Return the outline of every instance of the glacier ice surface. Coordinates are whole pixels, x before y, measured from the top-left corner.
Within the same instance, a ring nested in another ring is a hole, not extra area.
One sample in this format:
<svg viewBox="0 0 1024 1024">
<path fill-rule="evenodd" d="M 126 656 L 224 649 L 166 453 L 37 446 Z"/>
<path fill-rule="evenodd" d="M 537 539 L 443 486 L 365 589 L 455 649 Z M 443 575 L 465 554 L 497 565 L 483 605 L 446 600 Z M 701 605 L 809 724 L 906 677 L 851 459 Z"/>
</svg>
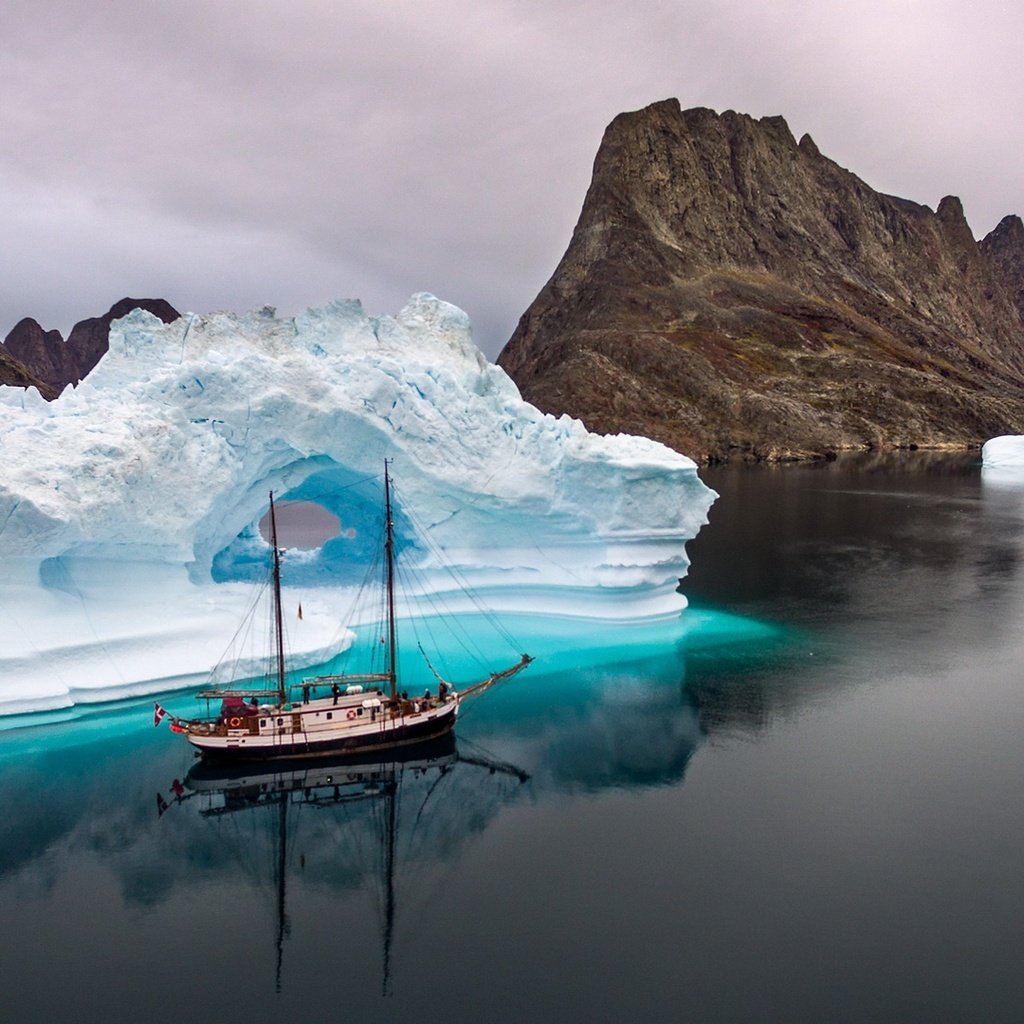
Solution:
<svg viewBox="0 0 1024 1024">
<path fill-rule="evenodd" d="M 647 438 L 594 435 L 572 418 L 547 416 L 523 401 L 511 380 L 476 349 L 465 312 L 432 296 L 418 293 L 396 316 L 369 317 L 357 301 L 340 301 L 282 320 L 268 307 L 245 314 L 187 315 L 169 325 L 139 309 L 112 325 L 109 351 L 84 381 L 48 404 L 34 391 L 0 386 L 0 555 L 4 568 L 0 590 L 0 714 L 49 709 L 200 684 L 223 653 L 252 595 L 251 570 L 269 552 L 257 529 L 269 494 L 318 503 L 340 519 L 343 533 L 317 550 L 285 552 L 286 607 L 303 606 L 303 617 L 288 616 L 293 665 L 320 665 L 348 642 L 342 623 L 370 556 L 366 547 L 379 506 L 382 460 L 392 458 L 401 565 L 421 594 L 446 594 L 454 610 L 459 599 L 435 552 L 441 550 L 490 609 L 624 622 L 675 618 L 686 604 L 676 588 L 688 565 L 684 545 L 704 523 L 715 494 L 700 481 L 693 461 Z M 409 599 L 401 614 L 425 613 L 422 600 Z"/>
</svg>

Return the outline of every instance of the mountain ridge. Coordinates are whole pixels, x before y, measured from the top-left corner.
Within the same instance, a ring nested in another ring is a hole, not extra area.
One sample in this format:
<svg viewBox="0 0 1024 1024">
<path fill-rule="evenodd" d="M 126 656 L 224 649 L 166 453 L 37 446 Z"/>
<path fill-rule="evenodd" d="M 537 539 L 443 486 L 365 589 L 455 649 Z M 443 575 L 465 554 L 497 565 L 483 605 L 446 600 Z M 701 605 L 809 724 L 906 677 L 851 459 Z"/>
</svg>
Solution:
<svg viewBox="0 0 1024 1024">
<path fill-rule="evenodd" d="M 572 414 L 596 431 L 642 433 L 700 460 L 809 458 L 871 447 L 971 447 L 998 433 L 1024 432 L 1024 224 L 1012 214 L 976 243 L 957 197 L 945 196 L 936 209 L 878 192 L 820 152 L 809 134 L 796 141 L 784 118 L 681 108 L 677 100 L 667 100 L 615 117 L 604 133 L 576 229 L 555 272 L 525 313 L 498 360 L 528 399 L 546 412 Z"/>
<path fill-rule="evenodd" d="M 77 321 L 65 342 L 59 330 L 45 331 L 35 319 L 26 317 L 19 321 L 0 344 L 0 384 L 38 387 L 44 398 L 53 399 L 69 384 L 76 384 L 88 374 L 107 350 L 111 323 L 137 308 L 145 309 L 167 323 L 179 318 L 180 314 L 166 300 L 149 298 L 135 299 L 126 297 L 113 304 L 104 315 Z M 19 365 L 28 373 L 27 379 L 19 370 Z"/>
</svg>

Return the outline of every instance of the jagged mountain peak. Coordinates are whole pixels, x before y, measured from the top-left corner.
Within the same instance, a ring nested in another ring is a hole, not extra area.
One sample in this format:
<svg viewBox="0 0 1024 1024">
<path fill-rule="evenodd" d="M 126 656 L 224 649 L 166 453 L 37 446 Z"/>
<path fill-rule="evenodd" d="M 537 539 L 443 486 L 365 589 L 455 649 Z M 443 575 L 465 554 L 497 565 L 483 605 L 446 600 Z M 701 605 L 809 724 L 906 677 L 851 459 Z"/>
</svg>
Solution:
<svg viewBox="0 0 1024 1024">
<path fill-rule="evenodd" d="M 58 330 L 44 331 L 35 319 L 28 317 L 21 319 L 6 337 L 0 349 L 28 371 L 29 377 L 24 379 L 18 368 L 4 369 L 6 363 L 0 364 L 0 384 L 27 386 L 41 382 L 44 386 L 41 390 L 45 397 L 50 398 L 61 392 L 66 385 L 77 383 L 88 374 L 108 349 L 110 325 L 136 308 L 146 309 L 168 324 L 181 316 L 166 300 L 149 298 L 137 299 L 126 297 L 113 304 L 105 314 L 76 322 L 66 342 Z"/>
<path fill-rule="evenodd" d="M 991 249 L 1004 249 L 1014 247 L 1024 250 L 1024 222 L 1019 215 L 1013 214 L 1004 217 L 984 241 Z"/>
<path fill-rule="evenodd" d="M 763 456 L 815 454 L 870 445 L 976 444 L 996 433 L 1024 428 L 1024 309 L 1020 289 L 1024 252 L 1019 219 L 1008 218 L 984 243 L 975 242 L 957 196 L 945 196 L 936 209 L 880 193 L 821 153 L 808 135 L 796 143 L 785 119 L 682 107 L 666 99 L 611 121 L 595 158 L 594 173 L 573 237 L 555 273 L 526 313 L 499 359 L 530 399 L 547 411 L 577 415 L 593 429 L 645 433 L 699 458 L 722 458 L 737 450 Z"/>
</svg>

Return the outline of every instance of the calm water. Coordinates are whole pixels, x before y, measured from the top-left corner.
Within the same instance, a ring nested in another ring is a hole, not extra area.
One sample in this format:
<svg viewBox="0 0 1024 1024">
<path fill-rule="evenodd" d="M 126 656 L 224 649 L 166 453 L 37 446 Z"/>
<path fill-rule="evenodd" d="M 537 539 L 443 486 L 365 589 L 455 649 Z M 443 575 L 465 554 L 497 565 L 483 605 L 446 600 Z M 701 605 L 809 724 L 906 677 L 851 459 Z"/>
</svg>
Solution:
<svg viewBox="0 0 1024 1024">
<path fill-rule="evenodd" d="M 190 777 L 191 757 L 149 721 L 149 702 L 104 709 L 80 721 L 0 733 L 0 1021 L 239 1021 L 1019 1021 L 1024 1015 L 1024 797 L 1023 491 L 984 484 L 974 460 L 924 457 L 896 461 L 708 471 L 706 478 L 721 494 L 709 527 L 691 547 L 690 610 L 678 629 L 613 632 L 522 620 L 516 630 L 540 658 L 527 674 L 466 708 L 456 745 L 411 763 L 235 779 Z"/>
</svg>

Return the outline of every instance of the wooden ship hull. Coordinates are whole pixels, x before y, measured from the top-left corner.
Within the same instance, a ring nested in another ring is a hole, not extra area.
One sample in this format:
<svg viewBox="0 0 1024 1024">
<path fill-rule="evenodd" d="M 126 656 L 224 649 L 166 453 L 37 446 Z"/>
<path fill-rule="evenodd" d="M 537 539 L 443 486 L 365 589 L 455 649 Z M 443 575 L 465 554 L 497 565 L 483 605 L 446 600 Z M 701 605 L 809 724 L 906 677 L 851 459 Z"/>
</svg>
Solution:
<svg viewBox="0 0 1024 1024">
<path fill-rule="evenodd" d="M 388 701 L 362 695 L 342 695 L 335 704 L 331 698 L 313 700 L 308 703 L 278 708 L 265 706 L 253 712 L 234 714 L 223 712 L 216 720 L 180 721 L 172 723 L 172 730 L 183 734 L 204 758 L 222 761 L 258 761 L 271 759 L 344 756 L 370 754 L 427 742 L 449 734 L 454 729 L 459 707 L 459 695 L 449 693 L 443 701 Z"/>
</svg>

